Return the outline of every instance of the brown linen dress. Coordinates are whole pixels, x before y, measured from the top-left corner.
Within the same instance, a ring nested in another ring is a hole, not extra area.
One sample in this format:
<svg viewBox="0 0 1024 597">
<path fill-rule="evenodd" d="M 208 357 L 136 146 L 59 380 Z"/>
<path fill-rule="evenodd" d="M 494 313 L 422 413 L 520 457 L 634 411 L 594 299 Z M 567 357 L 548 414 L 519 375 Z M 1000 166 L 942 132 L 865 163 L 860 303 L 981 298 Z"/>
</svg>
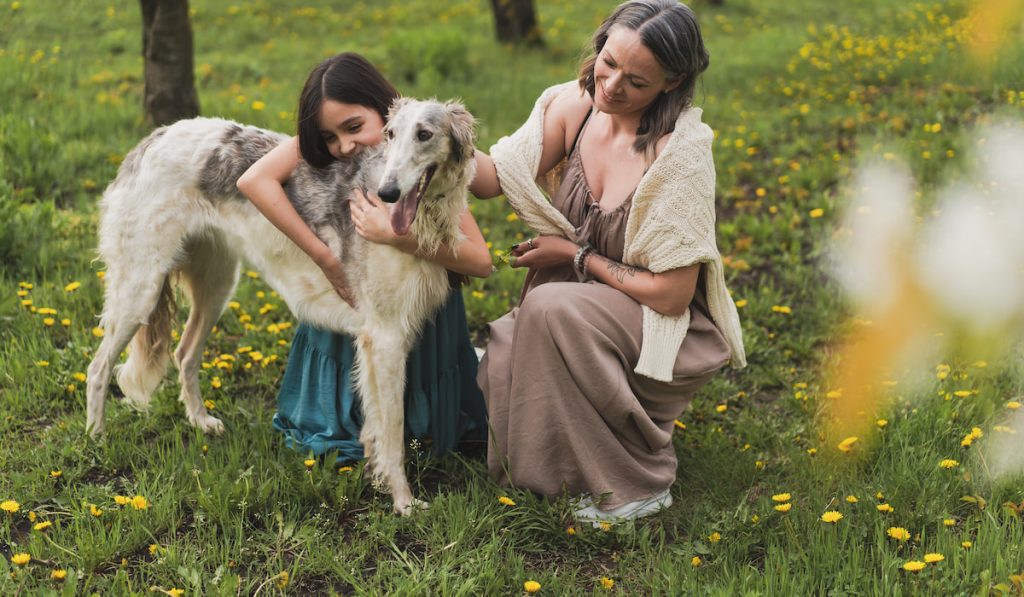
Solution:
<svg viewBox="0 0 1024 597">
<path fill-rule="evenodd" d="M 477 376 L 487 403 L 491 433 L 488 451 L 488 468 L 493 479 L 548 496 L 585 493 L 595 497 L 606 496 L 600 507 L 606 510 L 660 493 L 674 483 L 677 461 L 671 437 L 675 421 L 696 393 L 731 357 L 727 343 L 709 316 L 703 271 L 690 307 L 691 322 L 675 363 L 672 382 L 661 382 L 634 373 L 642 340 L 642 308 L 634 299 L 600 282 L 579 283 L 571 266 L 529 271 L 519 307 L 490 324 L 490 339 Z M 624 253 L 624 232 L 633 194 L 620 207 L 604 212 L 590 194 L 578 149 L 572 148 L 553 204 L 577 229 L 580 240 L 586 240 L 601 254 L 620 263 Z"/>
</svg>

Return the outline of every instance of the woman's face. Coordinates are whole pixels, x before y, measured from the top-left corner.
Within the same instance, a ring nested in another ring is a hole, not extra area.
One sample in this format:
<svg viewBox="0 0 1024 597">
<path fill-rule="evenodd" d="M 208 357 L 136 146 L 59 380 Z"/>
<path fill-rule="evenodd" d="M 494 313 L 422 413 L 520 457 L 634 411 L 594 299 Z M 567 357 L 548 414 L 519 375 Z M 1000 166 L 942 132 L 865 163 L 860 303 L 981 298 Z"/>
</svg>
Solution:
<svg viewBox="0 0 1024 597">
<path fill-rule="evenodd" d="M 383 141 L 383 119 L 376 110 L 359 104 L 350 104 L 328 99 L 322 103 L 319 115 L 320 134 L 330 153 L 335 159 L 350 158 L 361 152 L 364 148 L 373 146 Z"/>
<path fill-rule="evenodd" d="M 654 55 L 644 44 L 636 31 L 620 26 L 614 26 L 610 31 L 605 45 L 597 57 L 594 68 L 595 87 L 594 104 L 600 111 L 611 114 L 632 114 L 644 111 L 660 93 L 675 88 L 681 81 L 667 79 L 666 73 L 657 61 Z"/>
</svg>

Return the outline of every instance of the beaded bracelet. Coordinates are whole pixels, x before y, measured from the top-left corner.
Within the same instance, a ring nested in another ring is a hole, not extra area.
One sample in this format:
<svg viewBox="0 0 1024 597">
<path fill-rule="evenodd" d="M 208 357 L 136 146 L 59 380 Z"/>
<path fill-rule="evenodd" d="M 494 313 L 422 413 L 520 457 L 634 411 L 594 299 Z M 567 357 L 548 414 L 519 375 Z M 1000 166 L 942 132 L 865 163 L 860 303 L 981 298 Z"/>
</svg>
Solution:
<svg viewBox="0 0 1024 597">
<path fill-rule="evenodd" d="M 586 258 L 594 249 L 586 243 L 580 246 L 573 259 L 573 268 L 576 274 L 578 281 L 583 282 L 587 281 L 589 279 L 586 267 Z"/>
</svg>

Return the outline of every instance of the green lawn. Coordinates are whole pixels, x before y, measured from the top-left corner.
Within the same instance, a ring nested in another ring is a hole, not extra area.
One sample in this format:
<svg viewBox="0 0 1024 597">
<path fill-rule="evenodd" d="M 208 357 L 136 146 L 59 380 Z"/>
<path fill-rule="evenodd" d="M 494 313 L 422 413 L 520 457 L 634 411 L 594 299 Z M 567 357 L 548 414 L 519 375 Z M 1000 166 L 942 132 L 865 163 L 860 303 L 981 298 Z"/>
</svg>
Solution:
<svg viewBox="0 0 1024 597">
<path fill-rule="evenodd" d="M 111 401 L 106 439 L 92 442 L 84 435 L 84 374 L 95 346 L 104 264 L 95 261 L 96 202 L 126 152 L 148 132 L 141 119 L 141 20 L 136 3 L 25 1 L 0 5 L 0 500 L 14 512 L 0 512 L 0 594 L 139 594 L 180 589 L 189 595 L 271 593 L 520 594 L 531 579 L 547 594 L 1020 594 L 1024 532 L 1016 505 L 1024 501 L 1022 478 L 992 478 L 983 451 L 1018 403 L 1024 377 L 1018 358 L 957 350 L 902 374 L 894 370 L 885 405 L 865 418 L 886 420 L 844 454 L 824 431 L 828 405 L 839 390 L 828 382 L 851 311 L 824 265 L 858 163 L 886 153 L 908 162 L 918 182 L 920 215 L 928 219 L 936 190 L 973 164 L 972 126 L 995 115 L 1024 116 L 1024 52 L 1018 46 L 983 64 L 967 59 L 970 27 L 965 0 L 925 5 L 882 0 L 835 4 L 808 0 L 726 0 L 722 7 L 694 3 L 713 59 L 696 100 L 716 134 L 720 247 L 743 324 L 750 367 L 722 374 L 701 392 L 674 436 L 680 462 L 672 509 L 642 522 L 599 529 L 574 524 L 567 500 L 549 502 L 492 484 L 478 455 L 431 461 L 411 455 L 413 489 L 433 506 L 409 520 L 391 515 L 388 501 L 355 470 L 304 464 L 305 455 L 289 451 L 269 425 L 294 323 L 282 301 L 254 275 L 245 277 L 211 340 L 200 383 L 229 430 L 223 437 L 204 437 L 187 425 L 170 375 L 146 416 Z M 527 51 L 495 44 L 487 1 L 307 2 L 192 1 L 201 112 L 291 132 L 298 91 L 312 65 L 337 51 L 358 50 L 380 65 L 406 95 L 461 97 L 478 119 L 483 149 L 522 123 L 543 87 L 572 78 L 588 35 L 616 2 L 538 1 L 546 48 Z M 513 305 L 523 272 L 504 268 L 464 289 L 472 329 L 478 331 Z M 496 256 L 528 232 L 500 199 L 472 204 Z M 916 573 L 902 567 L 928 554 L 945 558 Z M 843 514 L 834 524 L 820 518 L 830 510 Z M 983 435 L 961 446 L 975 426 Z"/>
</svg>

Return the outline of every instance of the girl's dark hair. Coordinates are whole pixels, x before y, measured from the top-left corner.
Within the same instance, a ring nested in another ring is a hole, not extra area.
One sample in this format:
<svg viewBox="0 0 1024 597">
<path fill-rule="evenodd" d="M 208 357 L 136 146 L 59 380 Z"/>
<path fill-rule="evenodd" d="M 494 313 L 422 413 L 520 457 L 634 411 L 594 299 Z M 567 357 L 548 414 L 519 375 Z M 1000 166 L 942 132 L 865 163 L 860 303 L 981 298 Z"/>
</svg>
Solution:
<svg viewBox="0 0 1024 597">
<path fill-rule="evenodd" d="M 386 123 L 389 107 L 400 94 L 371 63 L 359 54 L 347 52 L 332 57 L 322 62 L 311 72 L 300 95 L 297 116 L 297 131 L 300 153 L 305 161 L 317 168 L 325 168 L 334 161 L 320 133 L 319 115 L 323 101 L 328 99 L 344 103 L 361 105 L 375 110 Z"/>
<path fill-rule="evenodd" d="M 638 33 L 644 46 L 650 50 L 671 81 L 682 80 L 674 89 L 660 94 L 645 111 L 641 118 L 634 149 L 651 161 L 658 140 L 666 134 L 672 132 L 680 113 L 692 103 L 698 76 L 706 70 L 709 64 L 709 53 L 705 47 L 695 14 L 689 7 L 674 0 L 630 0 L 619 5 L 609 17 L 604 20 L 593 36 L 593 52 L 582 62 L 578 80 L 581 88 L 586 90 L 593 100 L 595 89 L 594 68 L 598 56 L 606 43 L 612 26 L 623 26 Z"/>
</svg>

